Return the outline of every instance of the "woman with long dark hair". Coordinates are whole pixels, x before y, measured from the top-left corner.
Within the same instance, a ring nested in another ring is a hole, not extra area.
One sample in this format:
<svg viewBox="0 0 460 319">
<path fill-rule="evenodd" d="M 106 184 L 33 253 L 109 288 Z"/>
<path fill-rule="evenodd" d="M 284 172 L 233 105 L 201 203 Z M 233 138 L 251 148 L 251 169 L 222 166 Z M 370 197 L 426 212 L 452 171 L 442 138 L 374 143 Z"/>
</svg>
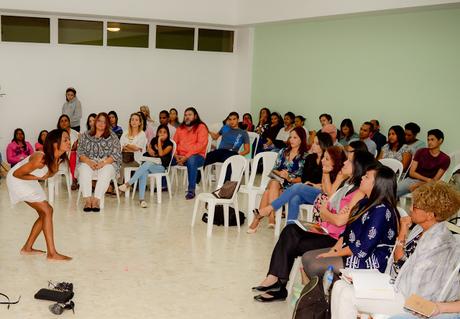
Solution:
<svg viewBox="0 0 460 319">
<path fill-rule="evenodd" d="M 70 151 L 70 138 L 67 132 L 59 129 L 55 129 L 48 133 L 44 146 L 44 152 L 37 152 L 24 159 L 8 172 L 7 182 L 10 198 L 13 204 L 24 202 L 31 207 L 36 210 L 39 216 L 32 228 L 29 237 L 21 250 L 21 254 L 31 255 L 42 254 L 46 252 L 32 248 L 41 231 L 44 234 L 47 248 L 47 256 L 48 260 L 69 260 L 72 258 L 59 254 L 56 250 L 54 242 L 53 227 L 53 209 L 48 203 L 46 195 L 43 190 L 38 181 L 45 180 L 54 175 L 58 170 L 61 163 L 67 161 L 67 152 Z"/>
<path fill-rule="evenodd" d="M 180 124 L 178 114 L 178 112 L 176 108 L 171 108 L 169 111 L 169 123 L 175 128 L 177 128 Z"/>
<path fill-rule="evenodd" d="M 37 142 L 35 144 L 35 151 L 43 151 L 44 142 L 45 142 L 48 131 L 46 130 L 41 130 L 38 136 Z"/>
<path fill-rule="evenodd" d="M 398 125 L 390 127 L 388 134 L 388 143 L 383 146 L 381 151 L 377 159 L 391 158 L 400 161 L 403 165 L 403 170 L 406 171 L 410 164 L 412 158 L 409 147 L 405 143 L 405 131 L 401 126 Z"/>
<path fill-rule="evenodd" d="M 95 121 L 95 119 L 97 115 L 96 113 L 90 113 L 87 118 L 86 124 L 86 128 L 88 132 L 89 131 L 93 128 Z"/>
<path fill-rule="evenodd" d="M 282 190 L 302 181 L 303 170 L 307 153 L 306 137 L 305 132 L 302 128 L 295 128 L 290 133 L 289 143 L 287 147 L 280 150 L 272 171 L 273 177 L 269 182 L 267 187 L 263 194 L 259 207 L 264 207 L 266 206 L 275 199 L 278 198 Z M 261 220 L 263 216 L 258 217 L 260 218 L 255 218 L 246 233 L 252 234 L 256 232 Z M 269 227 L 273 228 L 275 224 L 275 217 L 273 211 L 268 214 L 269 218 Z"/>
<path fill-rule="evenodd" d="M 77 151 L 78 140 L 80 135 L 78 132 L 71 128 L 70 124 L 70 120 L 69 115 L 63 114 L 58 118 L 57 128 L 67 131 L 69 135 L 71 144 L 71 150 L 68 154 L 69 160 L 69 168 L 71 173 L 72 179 L 72 187 L 71 185 L 72 190 L 76 190 L 78 188 L 77 184 L 77 180 L 75 176 L 75 172 L 77 160 L 77 154 L 76 149 Z"/>
<path fill-rule="evenodd" d="M 348 145 L 351 142 L 355 140 L 359 140 L 359 137 L 357 133 L 355 133 L 355 132 L 352 120 L 348 118 L 346 118 L 341 122 L 340 129 L 339 143 L 344 146 Z"/>
<path fill-rule="evenodd" d="M 25 139 L 25 133 L 21 128 L 17 128 L 14 132 L 13 138 L 7 147 L 7 160 L 9 164 L 13 167 L 14 166 L 25 158 L 32 154 L 34 152 L 32 147 L 30 143 Z"/>
<path fill-rule="evenodd" d="M 255 132 L 261 135 L 267 130 L 270 125 L 270 122 L 271 112 L 268 108 L 264 107 L 265 108 L 261 108 L 259 112 L 259 121 L 255 129 Z"/>
</svg>

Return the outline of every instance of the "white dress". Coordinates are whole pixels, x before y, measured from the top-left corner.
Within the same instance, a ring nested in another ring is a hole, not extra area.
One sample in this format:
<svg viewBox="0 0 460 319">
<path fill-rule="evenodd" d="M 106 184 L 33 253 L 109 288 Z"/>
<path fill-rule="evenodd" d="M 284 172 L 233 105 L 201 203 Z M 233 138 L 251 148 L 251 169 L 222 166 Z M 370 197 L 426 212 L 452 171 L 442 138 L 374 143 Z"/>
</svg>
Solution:
<svg viewBox="0 0 460 319">
<path fill-rule="evenodd" d="M 29 161 L 30 156 L 29 156 L 20 162 L 15 165 L 7 174 L 7 186 L 9 191 L 10 199 L 13 205 L 23 201 L 32 202 L 41 202 L 47 200 L 47 196 L 38 181 L 39 180 L 25 180 L 14 177 L 13 174 L 17 169 L 21 167 Z M 39 177 L 43 176 L 48 172 L 48 168 L 46 165 L 42 168 L 36 169 L 29 174 Z"/>
</svg>

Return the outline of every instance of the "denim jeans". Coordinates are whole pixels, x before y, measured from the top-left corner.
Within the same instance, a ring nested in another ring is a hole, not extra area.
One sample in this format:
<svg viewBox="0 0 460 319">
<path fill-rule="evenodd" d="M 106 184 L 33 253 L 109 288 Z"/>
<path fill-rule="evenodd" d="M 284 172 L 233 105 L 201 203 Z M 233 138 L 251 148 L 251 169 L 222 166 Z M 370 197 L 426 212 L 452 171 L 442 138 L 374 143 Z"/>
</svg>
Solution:
<svg viewBox="0 0 460 319">
<path fill-rule="evenodd" d="M 145 193 L 147 181 L 147 178 L 149 174 L 160 173 L 164 173 L 165 169 L 163 165 L 150 162 L 144 162 L 135 172 L 135 173 L 131 178 L 128 183 L 132 186 L 138 179 L 139 181 L 139 200 L 144 200 L 145 198 Z"/>
<path fill-rule="evenodd" d="M 185 163 L 186 168 L 187 166 L 188 182 L 188 192 L 195 192 L 197 178 L 198 172 L 198 168 L 203 166 L 205 161 L 204 157 L 198 154 L 197 154 L 190 156 Z M 173 159 L 172 165 L 177 165 L 177 160 Z"/>
<path fill-rule="evenodd" d="M 397 188 L 397 196 L 398 198 L 406 194 L 410 193 L 410 186 L 411 186 L 422 181 L 408 177 L 398 183 Z"/>
<path fill-rule="evenodd" d="M 299 210 L 299 206 L 302 204 L 313 204 L 316 198 L 321 192 L 321 190 L 311 186 L 301 183 L 297 183 L 283 191 L 279 198 L 278 198 L 271 203 L 275 211 L 281 208 L 284 204 L 289 203 L 288 213 L 287 220 L 287 224 L 292 223 L 298 218 Z"/>
</svg>

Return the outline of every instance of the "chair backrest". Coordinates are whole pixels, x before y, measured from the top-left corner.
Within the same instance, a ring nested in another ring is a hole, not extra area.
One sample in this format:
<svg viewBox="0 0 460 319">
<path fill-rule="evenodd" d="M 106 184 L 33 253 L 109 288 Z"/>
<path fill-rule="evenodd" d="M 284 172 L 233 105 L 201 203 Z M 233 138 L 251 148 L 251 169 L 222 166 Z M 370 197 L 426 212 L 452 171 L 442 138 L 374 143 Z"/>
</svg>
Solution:
<svg viewBox="0 0 460 319">
<path fill-rule="evenodd" d="M 272 169 L 275 163 L 278 153 L 274 152 L 263 152 L 256 154 L 253 160 L 251 168 L 251 173 L 248 182 L 248 187 L 254 187 L 255 180 L 259 163 L 262 160 L 263 169 L 261 178 L 260 187 L 264 188 L 267 186 L 270 179 L 268 176 Z"/>
<path fill-rule="evenodd" d="M 460 163 L 460 150 L 448 154 L 449 158 L 450 156 L 450 165 L 448 169 L 446 171 L 441 179 L 446 182 L 450 179 L 453 173 L 458 169 L 459 169 Z"/>
<path fill-rule="evenodd" d="M 243 175 L 247 161 L 243 156 L 239 155 L 234 155 L 225 160 L 221 167 L 220 174 L 217 185 L 217 189 L 221 188 L 224 183 L 228 166 L 232 167 L 231 168 L 232 172 L 230 179 L 232 181 L 238 182 L 236 190 L 233 195 L 232 200 L 238 191 Z"/>
<path fill-rule="evenodd" d="M 220 136 L 216 141 L 216 149 L 219 149 L 220 144 L 222 140 L 222 136 Z"/>
<path fill-rule="evenodd" d="M 171 155 L 171 159 L 167 168 L 165 172 L 167 174 L 169 173 L 171 166 L 172 163 L 176 152 L 177 146 L 177 145 L 175 141 L 171 139 L 171 141 L 173 145 L 172 153 Z"/>
<path fill-rule="evenodd" d="M 245 157 L 249 159 L 252 159 L 258 144 L 259 143 L 260 135 L 254 132 L 247 132 L 249 137 L 250 151 Z"/>
<path fill-rule="evenodd" d="M 397 174 L 397 178 L 398 182 L 400 180 L 403 173 L 403 164 L 398 160 L 390 158 L 385 158 L 379 160 L 381 164 L 390 168 Z"/>
</svg>

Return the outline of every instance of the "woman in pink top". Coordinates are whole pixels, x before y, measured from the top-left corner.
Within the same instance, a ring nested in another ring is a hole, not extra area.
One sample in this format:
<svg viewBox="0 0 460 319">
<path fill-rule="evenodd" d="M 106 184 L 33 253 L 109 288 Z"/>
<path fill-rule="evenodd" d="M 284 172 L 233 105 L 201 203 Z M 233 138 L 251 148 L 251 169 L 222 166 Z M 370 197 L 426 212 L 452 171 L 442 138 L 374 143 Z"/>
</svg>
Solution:
<svg viewBox="0 0 460 319">
<path fill-rule="evenodd" d="M 43 151 L 43 146 L 45 142 L 48 132 L 47 130 L 43 130 L 39 133 L 37 142 L 35 144 L 35 151 Z"/>
<path fill-rule="evenodd" d="M 14 132 L 14 136 L 11 142 L 7 147 L 7 161 L 12 167 L 33 153 L 35 153 L 30 143 L 25 140 L 25 136 L 24 132 L 21 128 L 17 128 Z"/>
<path fill-rule="evenodd" d="M 368 170 L 375 167 L 378 163 L 370 152 L 357 151 L 353 154 L 353 158 L 346 161 L 341 171 L 336 180 L 342 179 L 342 186 L 325 202 L 320 204 L 321 226 L 327 229 L 328 234 L 323 234 L 305 231 L 295 224 L 290 224 L 285 227 L 281 233 L 278 241 L 273 251 L 269 268 L 268 274 L 259 286 L 252 289 L 264 293 L 255 297 L 256 301 L 267 302 L 278 300 L 284 300 L 287 296 L 286 286 L 295 258 L 302 255 L 308 251 L 323 248 L 333 247 L 337 241 L 339 236 L 345 228 L 349 213 L 350 208 L 365 196 L 358 189 L 362 178 Z M 337 215 L 344 219 L 345 223 L 339 223 L 334 219 Z"/>
</svg>

